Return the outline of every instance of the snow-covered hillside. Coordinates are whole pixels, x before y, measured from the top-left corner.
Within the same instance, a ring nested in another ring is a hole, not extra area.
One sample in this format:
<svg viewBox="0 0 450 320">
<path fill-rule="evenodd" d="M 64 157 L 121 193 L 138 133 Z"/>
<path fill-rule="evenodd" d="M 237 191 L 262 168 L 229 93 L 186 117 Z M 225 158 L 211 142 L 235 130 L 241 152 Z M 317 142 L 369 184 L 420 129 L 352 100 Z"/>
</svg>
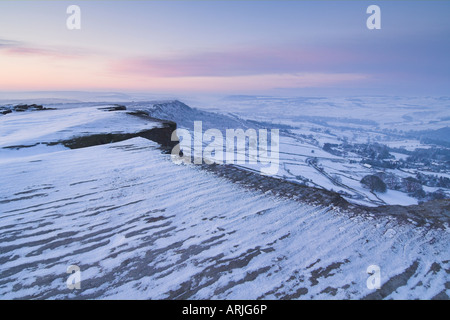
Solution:
<svg viewBox="0 0 450 320">
<path fill-rule="evenodd" d="M 176 165 L 171 160 L 170 155 L 162 153 L 155 142 L 138 137 L 118 142 L 70 150 L 60 145 L 37 144 L 110 131 L 137 132 L 160 124 L 121 111 L 107 112 L 92 106 L 81 109 L 70 109 L 11 114 L 0 117 L 1 146 L 20 146 L 1 150 L 0 158 L 0 299 L 29 298 L 68 299 L 74 298 L 173 299 L 344 299 L 376 298 L 411 299 L 449 298 L 450 229 L 402 223 L 388 216 L 355 215 L 337 208 L 311 205 L 246 188 L 193 165 Z M 381 288 L 377 290 L 367 288 L 367 267 L 378 264 L 381 271 Z M 81 289 L 69 290 L 66 284 L 69 265 L 77 265 L 81 271 Z"/>
</svg>

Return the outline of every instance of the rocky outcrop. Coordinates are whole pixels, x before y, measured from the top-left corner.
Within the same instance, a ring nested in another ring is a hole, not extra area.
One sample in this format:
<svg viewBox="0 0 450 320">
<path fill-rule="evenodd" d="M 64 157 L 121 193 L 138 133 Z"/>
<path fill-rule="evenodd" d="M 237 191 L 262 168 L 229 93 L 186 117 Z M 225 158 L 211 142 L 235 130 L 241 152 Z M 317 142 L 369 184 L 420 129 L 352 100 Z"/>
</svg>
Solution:
<svg viewBox="0 0 450 320">
<path fill-rule="evenodd" d="M 336 208 L 346 212 L 350 215 L 356 215 L 369 216 L 372 218 L 389 216 L 393 217 L 401 223 L 411 223 L 418 226 L 427 225 L 434 228 L 445 228 L 445 224 L 450 225 L 450 199 L 436 200 L 427 202 L 417 205 L 404 206 L 396 205 L 391 205 L 375 207 L 371 207 L 350 203 L 339 194 L 335 192 L 313 187 L 306 186 L 268 176 L 265 176 L 230 165 L 214 165 L 202 165 L 202 168 L 243 186 L 250 189 L 259 191 L 263 193 L 270 193 L 276 196 L 290 199 L 309 204 Z"/>
<path fill-rule="evenodd" d="M 0 109 L 0 114 L 6 115 L 7 114 L 14 112 L 37 111 L 50 110 L 56 110 L 53 108 L 48 108 L 41 105 L 33 104 L 27 105 L 29 104 L 17 104 L 19 105 L 11 106 L 1 106 Z"/>
<path fill-rule="evenodd" d="M 171 141 L 172 132 L 176 130 L 176 125 L 174 122 L 166 121 L 161 121 L 161 127 L 157 127 L 135 133 L 106 133 L 89 135 L 76 137 L 72 139 L 59 141 L 53 144 L 60 143 L 71 149 L 83 148 L 122 141 L 137 137 L 141 137 L 158 143 L 164 152 L 170 152 L 176 143 Z"/>
<path fill-rule="evenodd" d="M 116 105 L 106 107 L 102 107 L 98 108 L 99 110 L 110 111 L 122 111 L 127 110 L 126 107 L 127 106 L 119 105 L 116 104 Z"/>
</svg>

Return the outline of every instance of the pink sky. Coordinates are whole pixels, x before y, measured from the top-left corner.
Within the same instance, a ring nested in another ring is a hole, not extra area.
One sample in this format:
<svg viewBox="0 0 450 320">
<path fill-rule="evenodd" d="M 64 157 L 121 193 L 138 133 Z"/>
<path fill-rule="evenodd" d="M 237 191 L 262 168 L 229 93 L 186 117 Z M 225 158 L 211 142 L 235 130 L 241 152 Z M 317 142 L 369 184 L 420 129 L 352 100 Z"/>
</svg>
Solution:
<svg viewBox="0 0 450 320">
<path fill-rule="evenodd" d="M 343 54 L 331 54 L 326 52 L 299 50 L 275 50 L 268 48 L 257 48 L 223 52 L 205 52 L 197 54 L 179 55 L 168 55 L 161 57 L 117 57 L 97 52 L 71 48 L 43 47 L 19 45 L 0 46 L 0 87 L 4 90 L 47 90 L 102 89 L 178 91 L 213 91 L 217 92 L 226 91 L 268 90 L 277 87 L 284 88 L 328 86 L 366 80 L 370 76 L 357 73 L 330 72 L 307 70 L 318 65 L 324 66 L 346 60 Z"/>
<path fill-rule="evenodd" d="M 450 56 L 450 21 L 447 14 L 450 4 L 444 1 L 430 2 L 382 2 L 383 21 L 381 30 L 368 30 L 366 26 L 368 2 L 358 1 L 80 1 L 82 24 L 81 30 L 68 30 L 65 23 L 68 16 L 65 9 L 73 3 L 65 1 L 0 1 L 0 91 L 57 90 L 93 90 L 219 93 L 268 93 L 272 90 L 311 88 L 320 89 L 349 89 L 369 92 L 376 87 L 382 92 L 404 88 L 412 93 L 434 91 L 447 94 L 449 85 Z"/>
</svg>

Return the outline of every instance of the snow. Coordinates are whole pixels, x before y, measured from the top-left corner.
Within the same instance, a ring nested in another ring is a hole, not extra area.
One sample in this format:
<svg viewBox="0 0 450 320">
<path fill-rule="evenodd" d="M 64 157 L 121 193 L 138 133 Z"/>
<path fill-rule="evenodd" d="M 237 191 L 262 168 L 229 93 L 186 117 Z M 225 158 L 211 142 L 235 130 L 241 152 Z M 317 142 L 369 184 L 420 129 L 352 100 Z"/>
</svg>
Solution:
<svg viewBox="0 0 450 320">
<path fill-rule="evenodd" d="M 82 107 L 80 108 L 75 108 L 18 113 L 9 114 L 0 118 L 0 148 L 15 146 L 29 146 L 37 143 L 52 142 L 74 138 L 76 136 L 114 132 L 118 133 L 120 132 L 135 133 L 147 129 L 160 126 L 157 122 L 147 120 L 145 121 L 131 115 L 126 114 L 126 111 L 121 111 L 109 112 L 93 107 Z M 98 107 L 106 107 L 103 105 Z"/>
<path fill-rule="evenodd" d="M 411 197 L 404 193 L 399 191 L 393 190 L 387 190 L 387 192 L 385 193 L 377 193 L 377 196 L 382 199 L 385 203 L 390 203 L 394 202 L 405 206 L 418 204 L 418 200 L 412 197 Z"/>
<path fill-rule="evenodd" d="M 392 152 L 389 153 L 394 156 L 396 160 L 406 160 L 408 157 L 408 155 L 400 153 Z"/>
<path fill-rule="evenodd" d="M 5 299 L 42 298 L 55 299 L 359 299 L 375 292 L 366 287 L 367 267 L 373 264 L 380 265 L 383 284 L 413 266 L 413 275 L 402 278 L 405 283 L 387 294 L 384 298 L 415 299 L 431 298 L 444 291 L 449 296 L 448 281 L 450 231 L 420 227 L 408 222 L 401 223 L 391 217 L 359 216 L 330 207 L 314 206 L 247 189 L 192 165 L 174 164 L 169 155 L 161 153 L 156 143 L 140 138 L 134 138 L 126 141 L 72 150 L 59 146 L 38 145 L 28 148 L 0 150 L 0 298 Z M 119 111 L 107 112 L 90 107 L 82 108 L 12 114 L 0 118 L 1 146 L 47 142 L 85 134 L 119 130 L 131 132 L 157 125 Z M 288 160 L 301 163 L 287 166 L 297 174 L 302 174 L 305 168 L 316 175 L 313 180 L 325 184 L 326 180 L 304 162 L 306 147 L 298 146 Z M 72 264 L 81 268 L 81 289 L 72 291 L 66 287 L 67 269 Z M 406 202 L 402 196 L 389 191 L 382 199 L 394 198 Z M 357 192 L 363 191 L 356 181 L 343 177 Z M 324 164 L 330 166 L 335 157 L 328 155 Z M 442 267 L 437 271 L 429 271 L 434 263 Z"/>
<path fill-rule="evenodd" d="M 381 204 L 398 205 L 412 204 L 418 202 L 404 193 L 392 192 L 379 199 L 368 190 L 360 187 L 359 181 L 366 175 L 386 170 L 375 166 L 368 168 L 362 167 L 363 159 L 361 155 L 349 153 L 339 156 L 326 152 L 322 148 L 325 143 L 340 145 L 347 141 L 351 144 L 379 143 L 394 148 L 404 148 L 410 151 L 420 148 L 427 149 L 433 145 L 421 143 L 417 134 L 402 135 L 401 132 L 438 129 L 450 125 L 448 98 L 434 97 L 363 96 L 359 97 L 293 97 L 231 96 L 212 103 L 196 103 L 201 110 L 212 110 L 216 112 L 231 113 L 244 119 L 255 120 L 283 129 L 280 139 L 280 169 L 276 177 L 304 184 L 304 179 L 312 179 L 306 184 L 345 194 L 348 201 L 369 206 L 376 206 Z M 317 158 L 319 163 L 324 169 L 324 175 L 311 165 L 303 166 L 309 158 Z M 400 177 L 404 177 L 406 169 L 389 171 Z M 409 156 L 396 152 L 390 152 L 398 160 Z M 343 184 L 336 184 L 331 175 L 341 176 Z M 419 169 L 414 169 L 410 175 L 414 176 Z M 245 166 L 252 169 L 258 169 L 251 166 Z M 445 166 L 443 160 L 440 165 Z M 449 172 L 442 172 L 443 176 Z"/>
</svg>

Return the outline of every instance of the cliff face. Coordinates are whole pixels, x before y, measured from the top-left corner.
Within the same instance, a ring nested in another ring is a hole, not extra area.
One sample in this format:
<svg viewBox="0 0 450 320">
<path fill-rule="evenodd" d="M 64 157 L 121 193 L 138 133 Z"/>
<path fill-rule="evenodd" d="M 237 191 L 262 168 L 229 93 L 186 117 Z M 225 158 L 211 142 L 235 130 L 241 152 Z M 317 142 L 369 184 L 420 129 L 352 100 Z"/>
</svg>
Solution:
<svg viewBox="0 0 450 320">
<path fill-rule="evenodd" d="M 133 133 L 107 133 L 87 135 L 76 137 L 72 139 L 59 141 L 58 142 L 71 149 L 85 148 L 88 147 L 118 142 L 130 139 L 137 137 L 141 137 L 158 143 L 165 152 L 170 152 L 177 142 L 171 141 L 171 135 L 176 129 L 176 125 L 174 122 L 159 120 L 155 121 L 160 121 L 161 125 L 157 127 Z"/>
</svg>

